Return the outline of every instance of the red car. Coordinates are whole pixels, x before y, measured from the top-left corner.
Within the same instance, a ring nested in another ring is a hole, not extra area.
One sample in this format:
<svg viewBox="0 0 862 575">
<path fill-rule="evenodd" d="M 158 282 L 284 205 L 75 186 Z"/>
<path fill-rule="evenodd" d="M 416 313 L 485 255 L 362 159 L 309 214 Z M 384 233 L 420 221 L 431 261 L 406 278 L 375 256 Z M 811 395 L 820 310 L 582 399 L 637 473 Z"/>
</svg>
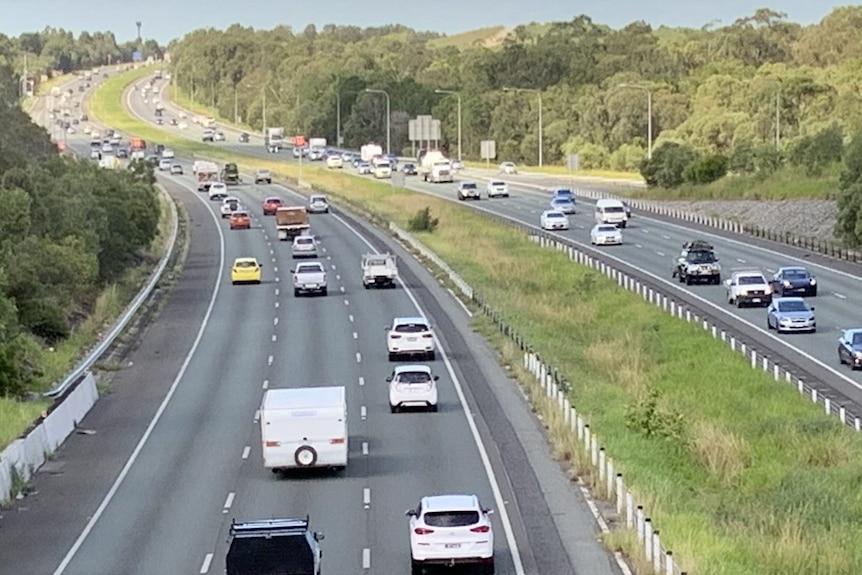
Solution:
<svg viewBox="0 0 862 575">
<path fill-rule="evenodd" d="M 250 229 L 251 225 L 250 217 L 248 213 L 243 211 L 236 211 L 231 214 L 230 219 L 230 229 Z"/>
<path fill-rule="evenodd" d="M 278 208 L 283 206 L 283 203 L 281 199 L 276 197 L 269 197 L 265 199 L 263 206 L 263 213 L 265 216 L 270 215 L 275 215 Z"/>
</svg>

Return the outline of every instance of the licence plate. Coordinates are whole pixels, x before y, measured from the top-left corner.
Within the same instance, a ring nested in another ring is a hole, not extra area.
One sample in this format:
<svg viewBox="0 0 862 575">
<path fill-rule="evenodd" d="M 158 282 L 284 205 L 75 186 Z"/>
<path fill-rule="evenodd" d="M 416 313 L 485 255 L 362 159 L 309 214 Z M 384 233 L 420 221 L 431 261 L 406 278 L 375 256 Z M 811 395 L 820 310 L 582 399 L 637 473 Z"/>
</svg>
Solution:
<svg viewBox="0 0 862 575">
<path fill-rule="evenodd" d="M 759 303 L 761 302 L 761 298 L 753 298 L 752 301 L 754 303 Z"/>
<path fill-rule="evenodd" d="M 306 288 L 317 288 L 318 286 L 318 284 L 307 284 Z"/>
<path fill-rule="evenodd" d="M 445 548 L 448 549 L 453 549 L 460 548 L 461 546 L 461 544 L 457 543 L 448 543 L 450 544 L 445 544 Z"/>
<path fill-rule="evenodd" d="M 408 337 L 406 341 L 413 342 L 417 341 L 417 338 L 415 337 Z"/>
</svg>

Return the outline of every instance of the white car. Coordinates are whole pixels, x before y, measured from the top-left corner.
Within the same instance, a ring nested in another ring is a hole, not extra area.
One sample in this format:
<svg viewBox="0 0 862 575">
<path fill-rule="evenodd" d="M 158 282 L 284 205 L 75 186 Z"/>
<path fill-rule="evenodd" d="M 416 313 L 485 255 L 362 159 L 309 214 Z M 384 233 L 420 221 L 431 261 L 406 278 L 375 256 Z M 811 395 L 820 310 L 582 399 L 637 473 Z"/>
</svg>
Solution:
<svg viewBox="0 0 862 575">
<path fill-rule="evenodd" d="M 170 170 L 172 166 L 172 162 L 168 159 L 161 159 L 158 165 L 158 169 L 161 171 L 168 171 Z"/>
<path fill-rule="evenodd" d="M 327 278 L 325 268 L 321 262 L 316 261 L 297 264 L 296 269 L 292 271 L 293 275 L 294 296 L 299 297 L 304 293 L 318 293 L 324 296 L 327 296 Z"/>
<path fill-rule="evenodd" d="M 591 243 L 594 245 L 622 245 L 622 232 L 617 226 L 610 224 L 598 224 L 593 227 L 591 231 Z"/>
<path fill-rule="evenodd" d="M 317 242 L 314 236 L 308 235 L 301 235 L 294 238 L 291 250 L 293 259 L 312 257 L 317 257 Z"/>
<path fill-rule="evenodd" d="M 406 365 L 396 367 L 393 372 L 386 380 L 389 384 L 389 394 L 390 412 L 397 413 L 404 407 L 418 407 L 425 408 L 433 412 L 437 412 L 438 396 L 436 382 L 440 378 L 431 372 L 430 367 L 423 365 Z"/>
<path fill-rule="evenodd" d="M 225 141 L 225 135 L 223 132 L 219 131 L 215 131 L 213 135 L 213 141 Z"/>
<path fill-rule="evenodd" d="M 477 184 L 473 182 L 461 182 L 458 187 L 457 198 L 462 201 L 469 199 L 480 200 L 480 192 Z"/>
<path fill-rule="evenodd" d="M 309 201 L 309 205 L 307 209 L 308 213 L 329 213 L 329 205 L 326 196 L 322 195 L 311 195 Z"/>
<path fill-rule="evenodd" d="M 557 210 L 547 210 L 542 213 L 540 222 L 542 230 L 569 230 L 569 220 L 565 213 Z"/>
<path fill-rule="evenodd" d="M 747 271 L 738 271 L 733 273 L 731 277 L 725 281 L 728 303 L 741 308 L 745 305 L 757 305 L 766 307 L 770 305 L 772 301 L 772 290 L 771 286 L 762 273 L 756 270 L 751 270 Z"/>
<path fill-rule="evenodd" d="M 99 149 L 97 148 L 92 148 L 90 154 L 90 158 L 93 159 L 101 159 L 101 153 Z"/>
<path fill-rule="evenodd" d="M 387 345 L 389 361 L 395 361 L 401 356 L 421 356 L 432 362 L 436 357 L 434 333 L 427 319 L 423 317 L 397 317 L 393 319 L 392 326 L 387 328 Z"/>
<path fill-rule="evenodd" d="M 518 173 L 516 164 L 512 162 L 502 162 L 499 167 L 499 172 L 505 174 L 516 174 Z"/>
<path fill-rule="evenodd" d="M 509 191 L 507 182 L 497 180 L 487 182 L 486 188 L 487 198 L 504 197 L 509 197 Z"/>
<path fill-rule="evenodd" d="M 175 153 L 172 149 L 166 148 L 161 152 L 161 157 L 164 159 L 171 159 L 175 158 Z"/>
<path fill-rule="evenodd" d="M 228 193 L 226 184 L 222 182 L 212 182 L 208 192 L 208 196 L 210 200 L 222 200 L 227 197 L 228 197 Z"/>
<path fill-rule="evenodd" d="M 112 146 L 108 143 L 104 143 L 101 147 L 101 152 L 104 154 L 113 154 L 114 151 Z"/>
<path fill-rule="evenodd" d="M 370 163 L 366 162 L 360 162 L 357 167 L 357 170 L 360 175 L 368 175 L 372 173 L 372 167 Z"/>
<path fill-rule="evenodd" d="M 481 506 L 478 495 L 453 495 L 426 496 L 422 498 L 417 508 L 408 510 L 412 573 L 422 573 L 424 568 L 431 565 L 450 566 L 457 564 L 481 565 L 483 574 L 494 575 L 494 536 L 490 516 L 494 511 Z"/>
<path fill-rule="evenodd" d="M 333 169 L 343 168 L 343 160 L 341 156 L 332 154 L 334 155 L 329 155 L 326 159 L 326 164 L 328 168 Z"/>
<path fill-rule="evenodd" d="M 233 196 L 228 196 L 223 199 L 222 205 L 220 207 L 221 218 L 226 218 L 230 217 L 232 213 L 240 209 L 240 203 L 238 198 Z"/>
</svg>

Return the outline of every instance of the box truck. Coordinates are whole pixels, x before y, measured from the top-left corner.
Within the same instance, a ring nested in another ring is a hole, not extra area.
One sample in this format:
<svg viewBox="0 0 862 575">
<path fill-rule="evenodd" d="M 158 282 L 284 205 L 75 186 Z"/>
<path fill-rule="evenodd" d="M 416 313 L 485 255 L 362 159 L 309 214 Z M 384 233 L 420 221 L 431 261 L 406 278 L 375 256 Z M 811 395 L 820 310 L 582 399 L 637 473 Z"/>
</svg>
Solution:
<svg viewBox="0 0 862 575">
<path fill-rule="evenodd" d="M 348 456 L 348 441 L 346 391 L 344 386 L 330 386 L 281 389 L 270 389 L 265 392 L 260 411 L 261 440 L 264 466 L 274 472 L 296 469 L 319 468 L 324 467 L 342 469 L 346 467 Z"/>
</svg>

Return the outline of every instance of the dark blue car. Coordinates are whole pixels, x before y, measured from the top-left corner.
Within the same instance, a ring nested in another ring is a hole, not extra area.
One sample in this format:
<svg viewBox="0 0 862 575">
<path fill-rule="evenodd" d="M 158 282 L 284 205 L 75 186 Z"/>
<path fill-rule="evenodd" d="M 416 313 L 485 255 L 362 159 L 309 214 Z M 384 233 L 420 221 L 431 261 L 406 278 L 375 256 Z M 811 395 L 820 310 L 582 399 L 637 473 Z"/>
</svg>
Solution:
<svg viewBox="0 0 862 575">
<path fill-rule="evenodd" d="M 801 296 L 816 297 L 818 288 L 816 278 L 807 271 L 806 268 L 799 266 L 790 266 L 779 268 L 770 282 L 774 295 L 778 297 L 793 296 Z"/>
</svg>

